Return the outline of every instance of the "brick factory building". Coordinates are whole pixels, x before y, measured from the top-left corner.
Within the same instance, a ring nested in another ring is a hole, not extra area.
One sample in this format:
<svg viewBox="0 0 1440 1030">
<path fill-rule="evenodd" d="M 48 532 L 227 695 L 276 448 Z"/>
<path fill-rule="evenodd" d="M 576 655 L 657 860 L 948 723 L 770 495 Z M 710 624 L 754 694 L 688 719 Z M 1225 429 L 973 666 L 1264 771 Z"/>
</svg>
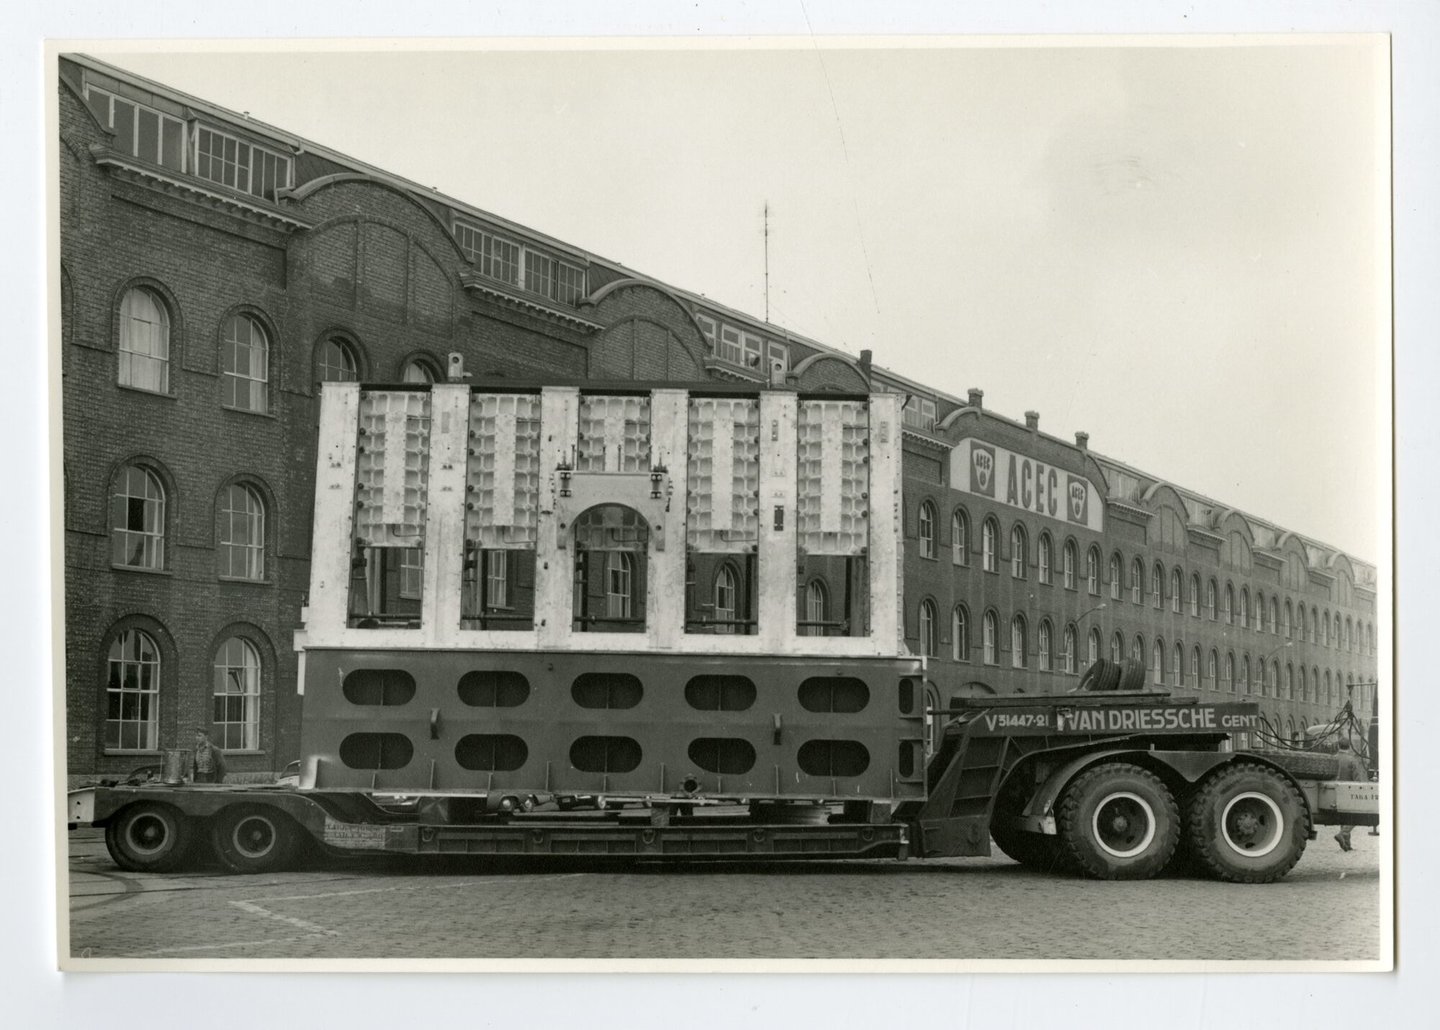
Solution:
<svg viewBox="0 0 1440 1030">
<path fill-rule="evenodd" d="M 1154 681 L 1175 691 L 1252 696 L 1287 737 L 1332 716 L 1349 695 L 1368 712 L 1376 678 L 1376 571 L 1357 558 L 1091 451 L 1084 433 L 1065 440 L 1042 432 L 1035 412 L 1018 422 L 984 409 L 981 390 L 959 399 L 716 303 L 306 141 L 90 58 L 61 59 L 59 91 L 67 771 L 74 781 L 126 773 L 209 726 L 237 776 L 265 777 L 299 755 L 299 709 L 293 641 L 307 590 L 319 391 L 322 380 L 437 382 L 456 352 L 475 381 L 665 380 L 787 385 L 805 391 L 906 393 L 904 626 L 910 649 L 930 655 L 938 703 L 956 694 L 1062 690 L 1094 658 L 1140 657 Z M 694 560 L 687 622 L 719 632 L 746 632 L 753 572 L 744 560 Z M 815 634 L 846 633 L 851 583 L 845 570 L 801 561 L 803 621 Z M 486 571 L 486 595 L 497 613 L 523 610 L 525 569 L 501 566 Z M 418 551 L 393 571 L 398 605 L 417 592 L 424 560 Z M 644 598 L 596 598 L 621 613 Z"/>
</svg>

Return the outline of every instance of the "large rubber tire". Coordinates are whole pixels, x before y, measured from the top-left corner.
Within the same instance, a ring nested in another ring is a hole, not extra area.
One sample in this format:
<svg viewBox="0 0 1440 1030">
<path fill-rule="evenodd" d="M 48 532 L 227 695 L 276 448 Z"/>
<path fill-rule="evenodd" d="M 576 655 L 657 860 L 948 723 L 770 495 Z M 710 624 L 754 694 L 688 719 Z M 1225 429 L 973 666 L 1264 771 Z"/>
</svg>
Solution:
<svg viewBox="0 0 1440 1030">
<path fill-rule="evenodd" d="M 1301 859 L 1310 833 L 1310 816 L 1302 795 L 1289 780 L 1274 770 L 1255 763 L 1239 762 L 1220 768 L 1201 784 L 1186 807 L 1186 834 L 1190 851 L 1202 872 L 1224 881 L 1243 883 L 1267 883 L 1280 879 Z"/>
<path fill-rule="evenodd" d="M 266 873 L 287 867 L 292 863 L 301 844 L 301 831 L 291 818 L 279 809 L 264 805 L 232 805 L 221 810 L 212 822 L 212 841 L 216 855 L 224 866 L 233 872 L 244 874 Z"/>
<path fill-rule="evenodd" d="M 105 826 L 106 847 L 118 867 L 131 872 L 165 872 L 177 868 L 188 854 L 193 838 L 193 824 L 172 806 L 153 802 L 141 802 L 124 808 Z"/>
<path fill-rule="evenodd" d="M 1101 879 L 1146 879 L 1156 875 L 1170 862 L 1179 841 L 1181 822 L 1178 806 L 1171 792 L 1157 776 L 1141 767 L 1126 763 L 1105 763 L 1083 771 L 1065 790 L 1058 806 L 1057 823 L 1066 858 L 1087 875 Z"/>
</svg>

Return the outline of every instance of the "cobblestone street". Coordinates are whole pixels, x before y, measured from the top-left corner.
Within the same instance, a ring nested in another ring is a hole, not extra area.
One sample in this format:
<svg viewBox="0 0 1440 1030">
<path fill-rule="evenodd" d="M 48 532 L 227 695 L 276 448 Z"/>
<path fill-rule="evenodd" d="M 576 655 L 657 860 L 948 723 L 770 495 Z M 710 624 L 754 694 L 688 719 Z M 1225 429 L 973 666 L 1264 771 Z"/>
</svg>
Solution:
<svg viewBox="0 0 1440 1030">
<path fill-rule="evenodd" d="M 1278 884 L 1248 887 L 1174 877 L 1139 883 L 1106 883 L 1032 873 L 1006 859 L 675 867 L 394 860 L 381 865 L 330 862 L 300 871 L 260 876 L 127 874 L 112 865 L 99 830 L 70 834 L 71 951 L 78 958 L 601 958 L 664 959 L 824 958 L 835 959 L 1361 960 L 1379 957 L 1379 838 L 1357 829 L 1354 852 L 1341 854 L 1325 828 L 1296 868 Z"/>
</svg>

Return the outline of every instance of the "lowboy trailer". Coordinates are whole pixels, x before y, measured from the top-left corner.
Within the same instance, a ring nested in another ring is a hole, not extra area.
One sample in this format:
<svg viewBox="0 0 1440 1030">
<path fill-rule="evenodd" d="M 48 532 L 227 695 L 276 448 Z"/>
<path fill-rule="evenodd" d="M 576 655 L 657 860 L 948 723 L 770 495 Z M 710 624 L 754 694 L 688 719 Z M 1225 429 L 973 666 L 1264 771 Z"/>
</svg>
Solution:
<svg viewBox="0 0 1440 1030">
<path fill-rule="evenodd" d="M 325 385 L 322 402 L 310 590 L 297 638 L 302 706 L 300 773 L 292 785 L 190 784 L 167 753 L 168 782 L 101 785 L 69 794 L 69 823 L 104 826 L 109 853 L 127 871 L 166 871 L 211 856 L 238 873 L 279 869 L 307 847 L 333 852 L 656 859 L 835 859 L 985 856 L 993 843 L 1024 864 L 1111 879 L 1152 877 L 1178 858 L 1225 881 L 1270 882 L 1294 867 L 1318 823 L 1374 824 L 1379 809 L 1374 784 L 1334 783 L 1334 761 L 1229 749 L 1233 736 L 1259 729 L 1256 704 L 1206 702 L 1136 689 L 1144 670 L 1100 662 L 1067 694 L 942 699 L 903 640 L 899 397 L 698 385 L 451 383 L 429 386 Z M 607 797 L 635 803 L 603 811 L 528 810 L 531 798 Z"/>
</svg>

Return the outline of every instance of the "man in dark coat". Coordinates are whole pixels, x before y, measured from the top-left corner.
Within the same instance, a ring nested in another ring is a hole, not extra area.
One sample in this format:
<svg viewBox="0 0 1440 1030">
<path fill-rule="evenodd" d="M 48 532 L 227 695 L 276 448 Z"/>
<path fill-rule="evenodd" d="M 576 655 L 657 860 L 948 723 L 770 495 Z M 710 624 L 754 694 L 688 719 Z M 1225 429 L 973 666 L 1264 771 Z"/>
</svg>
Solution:
<svg viewBox="0 0 1440 1030">
<path fill-rule="evenodd" d="M 224 752 L 210 741 L 208 731 L 198 727 L 195 732 L 194 763 L 193 767 L 194 771 L 193 779 L 194 783 L 221 783 L 225 775 L 225 765 Z"/>
</svg>

